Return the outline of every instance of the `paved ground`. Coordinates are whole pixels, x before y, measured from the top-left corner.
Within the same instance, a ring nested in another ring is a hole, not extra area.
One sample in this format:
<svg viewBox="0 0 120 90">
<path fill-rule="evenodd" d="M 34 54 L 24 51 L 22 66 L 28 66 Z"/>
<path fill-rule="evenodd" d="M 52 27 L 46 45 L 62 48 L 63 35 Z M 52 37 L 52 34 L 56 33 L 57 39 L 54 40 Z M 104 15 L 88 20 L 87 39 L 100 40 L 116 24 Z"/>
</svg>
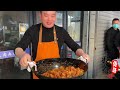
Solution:
<svg viewBox="0 0 120 90">
<path fill-rule="evenodd" d="M 30 79 L 30 73 L 26 70 L 20 70 L 20 68 L 19 67 L 14 65 L 14 61 L 12 60 L 3 60 L 5 61 L 0 61 L 0 79 Z"/>
<path fill-rule="evenodd" d="M 111 79 L 107 77 L 109 76 L 108 75 L 104 73 L 101 73 L 94 78 L 95 79 Z"/>
</svg>

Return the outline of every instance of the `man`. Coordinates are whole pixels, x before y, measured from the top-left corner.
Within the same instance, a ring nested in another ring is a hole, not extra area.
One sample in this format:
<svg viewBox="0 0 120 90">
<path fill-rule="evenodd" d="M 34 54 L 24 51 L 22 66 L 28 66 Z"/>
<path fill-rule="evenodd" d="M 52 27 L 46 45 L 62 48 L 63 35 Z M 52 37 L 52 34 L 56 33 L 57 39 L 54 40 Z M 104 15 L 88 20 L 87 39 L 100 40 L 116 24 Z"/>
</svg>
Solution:
<svg viewBox="0 0 120 90">
<path fill-rule="evenodd" d="M 32 52 L 33 56 L 32 56 L 34 61 L 37 62 L 39 60 L 50 58 L 60 58 L 60 49 L 63 44 L 64 43 L 65 43 L 75 52 L 77 56 L 83 56 L 84 59 L 90 60 L 89 56 L 86 54 L 84 52 L 78 44 L 74 41 L 73 40 L 69 35 L 66 30 L 63 29 L 65 28 L 60 27 L 56 25 L 55 26 L 56 16 L 56 11 L 40 11 L 40 18 L 42 22 L 42 23 L 35 25 L 31 26 L 25 33 L 22 39 L 18 43 L 16 46 L 15 52 L 16 56 L 20 58 L 20 63 L 21 67 L 26 68 L 27 68 L 28 65 L 27 61 L 31 61 L 31 56 L 24 51 L 31 42 L 32 44 Z M 38 78 L 33 73 L 33 78 L 36 79 Z"/>
<path fill-rule="evenodd" d="M 119 52 L 115 44 L 116 35 L 117 35 L 119 31 L 118 27 L 119 29 L 119 23 L 120 23 L 118 18 L 114 18 L 112 21 L 112 27 L 109 28 L 105 34 L 105 45 L 106 45 L 105 49 L 107 52 L 107 53 L 109 60 L 117 59 L 119 56 Z"/>
</svg>

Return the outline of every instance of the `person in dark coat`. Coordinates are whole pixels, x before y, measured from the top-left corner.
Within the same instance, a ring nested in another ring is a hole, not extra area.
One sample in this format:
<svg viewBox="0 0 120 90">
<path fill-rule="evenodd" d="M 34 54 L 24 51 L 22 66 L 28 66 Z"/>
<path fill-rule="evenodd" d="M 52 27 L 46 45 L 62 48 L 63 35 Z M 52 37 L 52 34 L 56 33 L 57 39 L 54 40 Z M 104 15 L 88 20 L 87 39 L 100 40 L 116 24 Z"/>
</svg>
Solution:
<svg viewBox="0 0 120 90">
<path fill-rule="evenodd" d="M 116 43 L 118 46 L 118 42 L 115 40 L 118 38 L 120 38 L 120 37 L 116 37 L 119 32 L 119 28 L 118 30 L 119 26 L 119 24 L 120 22 L 118 18 L 114 18 L 112 21 L 112 27 L 111 27 L 106 31 L 105 36 L 105 50 L 107 53 L 107 55 L 110 61 L 113 61 L 111 60 L 119 58 L 119 52 L 116 46 Z"/>
<path fill-rule="evenodd" d="M 115 45 L 117 48 L 119 52 L 119 59 L 120 57 L 120 32 L 119 32 L 116 37 L 115 40 Z"/>
<path fill-rule="evenodd" d="M 105 60 L 105 65 L 107 67 L 105 67 L 108 74 L 109 72 L 108 77 L 111 78 L 115 78 L 116 73 L 115 75 L 111 73 L 111 64 L 109 63 L 107 63 L 107 61 L 111 61 L 115 59 L 119 58 L 119 51 L 117 47 L 118 43 L 118 41 L 116 41 L 118 37 L 119 36 L 117 36 L 119 32 L 120 34 L 118 27 L 119 29 L 119 24 L 120 22 L 118 18 L 114 18 L 112 21 L 112 27 L 111 27 L 107 30 L 106 30 L 104 39 L 105 51 L 107 54 L 107 60 Z"/>
</svg>

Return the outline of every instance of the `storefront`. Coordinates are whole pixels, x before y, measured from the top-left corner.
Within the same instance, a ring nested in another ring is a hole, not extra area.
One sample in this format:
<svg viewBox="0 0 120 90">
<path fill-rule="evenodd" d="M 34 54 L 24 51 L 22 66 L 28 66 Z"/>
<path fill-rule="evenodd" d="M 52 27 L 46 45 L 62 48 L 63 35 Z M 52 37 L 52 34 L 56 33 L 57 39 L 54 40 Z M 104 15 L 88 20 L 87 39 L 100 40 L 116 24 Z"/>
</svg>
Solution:
<svg viewBox="0 0 120 90">
<path fill-rule="evenodd" d="M 0 78 L 2 79 L 17 78 L 26 78 L 28 77 L 29 79 L 29 72 L 28 74 L 25 70 L 26 76 L 23 75 L 24 77 L 19 77 L 20 75 L 22 76 L 22 73 L 24 72 L 20 72 L 19 68 L 14 68 L 18 66 L 15 66 L 15 62 L 14 62 L 16 58 L 15 59 L 14 51 L 13 51 L 17 42 L 20 40 L 24 33 L 27 29 L 28 27 L 32 25 L 32 22 L 30 21 L 33 21 L 31 17 L 29 17 L 33 14 L 32 13 L 31 11 L 0 11 L 0 72 L 1 70 L 0 74 Z"/>
<path fill-rule="evenodd" d="M 17 42 L 19 41 L 24 34 L 24 33 L 31 25 L 35 24 L 40 23 L 39 12 L 40 11 L 0 11 L 0 79 L 6 79 L 17 78 L 15 79 L 24 78 L 30 78 L 30 72 L 29 74 L 26 70 L 22 71 L 20 69 L 18 64 L 17 59 L 14 54 L 14 51 L 13 51 Z M 82 46 L 82 42 L 81 44 L 82 38 L 82 12 L 80 11 L 58 11 L 57 14 L 57 19 L 56 24 L 65 28 L 73 39 L 80 45 Z M 63 45 L 61 49 L 61 57 L 64 57 L 77 58 L 74 52 L 65 45 Z M 26 52 L 30 53 L 31 45 L 28 46 L 29 49 L 26 49 Z M 10 74 L 7 74 L 8 73 Z"/>
</svg>

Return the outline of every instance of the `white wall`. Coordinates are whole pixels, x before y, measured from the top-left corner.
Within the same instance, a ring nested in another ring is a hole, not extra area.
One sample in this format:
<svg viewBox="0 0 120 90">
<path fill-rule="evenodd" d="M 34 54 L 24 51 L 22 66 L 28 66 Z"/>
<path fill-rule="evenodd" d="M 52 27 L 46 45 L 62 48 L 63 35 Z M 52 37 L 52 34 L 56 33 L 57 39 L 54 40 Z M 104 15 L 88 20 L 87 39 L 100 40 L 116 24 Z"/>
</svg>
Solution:
<svg viewBox="0 0 120 90">
<path fill-rule="evenodd" d="M 99 76 L 101 72 L 102 74 L 102 59 L 105 54 L 104 49 L 104 34 L 105 30 L 106 30 L 112 26 L 112 22 L 113 18 L 119 18 L 120 20 L 120 11 L 96 11 L 96 16 L 95 29 L 93 28 L 95 33 L 95 37 L 93 43 L 92 42 L 88 44 L 92 46 L 89 47 L 93 48 L 94 52 L 93 56 L 94 55 L 93 57 L 92 55 L 93 60 L 93 64 L 94 70 L 93 74 L 95 74 L 92 76 L 97 77 L 101 77 Z M 92 43 L 93 44 L 94 42 L 94 49 L 93 47 Z M 92 33 L 91 34 L 92 36 Z"/>
<path fill-rule="evenodd" d="M 93 77 L 93 63 L 94 59 L 93 61 L 94 55 L 94 44 L 95 40 L 94 42 L 95 38 L 95 31 L 96 17 L 96 11 L 85 11 L 84 14 L 83 29 L 83 39 L 82 44 L 83 42 L 83 48 L 85 52 L 89 54 L 91 60 L 88 64 L 88 68 L 87 75 L 86 75 L 88 79 L 92 79 Z"/>
<path fill-rule="evenodd" d="M 87 75 L 86 75 L 88 79 L 91 79 L 96 77 L 100 77 L 100 75 L 102 72 L 102 58 L 103 58 L 105 54 L 104 49 L 104 34 L 105 30 L 106 30 L 112 26 L 112 22 L 113 18 L 119 18 L 120 20 L 120 11 L 84 11 L 83 32 L 83 39 L 82 44 L 83 42 L 83 48 L 87 54 L 88 53 L 90 56 L 91 60 L 88 64 L 88 70 Z"/>
</svg>

